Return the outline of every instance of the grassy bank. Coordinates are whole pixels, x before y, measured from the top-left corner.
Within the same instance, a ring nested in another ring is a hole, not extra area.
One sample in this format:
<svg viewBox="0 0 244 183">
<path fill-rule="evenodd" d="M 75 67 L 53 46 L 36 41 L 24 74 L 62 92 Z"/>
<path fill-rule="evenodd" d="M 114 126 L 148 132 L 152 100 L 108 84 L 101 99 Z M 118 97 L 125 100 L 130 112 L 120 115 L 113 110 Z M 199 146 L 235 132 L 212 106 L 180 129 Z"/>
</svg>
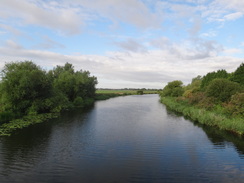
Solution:
<svg viewBox="0 0 244 183">
<path fill-rule="evenodd" d="M 170 109 L 177 112 L 181 113 L 185 116 L 195 121 L 205 125 L 217 127 L 222 130 L 224 130 L 232 132 L 239 135 L 244 135 L 244 125 L 243 118 L 239 117 L 228 117 L 227 115 L 220 113 L 217 111 L 210 111 L 206 109 L 202 108 L 198 108 L 195 106 L 190 105 L 186 102 L 180 100 L 176 100 L 178 99 L 174 97 L 162 97 L 160 101 L 164 104 Z"/>
</svg>

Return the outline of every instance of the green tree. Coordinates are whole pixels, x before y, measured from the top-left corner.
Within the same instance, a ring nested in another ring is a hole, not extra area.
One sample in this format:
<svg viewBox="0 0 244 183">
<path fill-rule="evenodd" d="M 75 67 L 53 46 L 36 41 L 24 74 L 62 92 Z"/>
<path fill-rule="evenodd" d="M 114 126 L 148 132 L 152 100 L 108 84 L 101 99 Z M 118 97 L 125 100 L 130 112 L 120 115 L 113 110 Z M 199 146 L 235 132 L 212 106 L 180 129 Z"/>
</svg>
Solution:
<svg viewBox="0 0 244 183">
<path fill-rule="evenodd" d="M 225 71 L 227 70 L 218 70 L 217 72 L 213 71 L 215 72 L 206 73 L 208 74 L 206 75 L 202 78 L 201 87 L 202 89 L 206 89 L 206 88 L 212 80 L 216 79 L 217 78 L 226 78 L 226 80 L 229 76 L 229 74 Z"/>
<path fill-rule="evenodd" d="M 53 85 L 55 90 L 59 90 L 61 92 L 67 97 L 70 102 L 74 102 L 77 97 L 81 97 L 82 99 L 91 98 L 95 97 L 95 93 L 96 89 L 95 87 L 97 83 L 97 78 L 93 76 L 90 76 L 90 72 L 88 71 L 82 71 L 82 70 L 74 72 L 74 68 L 71 63 L 67 63 L 63 66 L 58 66 L 51 71 L 50 70 L 49 75 L 53 80 Z"/>
<path fill-rule="evenodd" d="M 206 92 L 207 96 L 216 98 L 216 99 L 220 101 L 225 102 L 230 100 L 231 96 L 240 91 L 241 91 L 241 88 L 239 84 L 235 82 L 229 81 L 228 79 L 224 79 L 218 78 L 211 81 L 206 90 Z"/>
<path fill-rule="evenodd" d="M 26 113 L 32 105 L 34 101 L 41 101 L 49 97 L 51 93 L 51 82 L 47 76 L 45 71 L 31 61 L 27 61 L 23 62 L 14 62 L 5 64 L 4 68 L 1 73 L 2 75 L 2 85 L 1 83 L 2 96 L 4 96 L 5 104 L 10 106 L 10 108 L 17 112 Z"/>
<path fill-rule="evenodd" d="M 183 85 L 182 81 L 176 80 L 175 81 L 169 82 L 164 88 L 160 94 L 160 95 L 164 97 L 164 96 L 168 96 L 177 97 L 182 95 L 184 91 L 183 87 L 181 86 Z"/>
<path fill-rule="evenodd" d="M 242 85 L 244 85 L 244 63 L 242 63 L 236 70 L 233 74 L 231 78 L 231 82 L 232 81 L 236 82 Z"/>
<path fill-rule="evenodd" d="M 192 94 L 200 91 L 201 81 L 202 83 L 202 78 L 199 74 L 197 77 L 193 78 L 191 83 L 184 88 L 185 90 L 183 94 L 183 96 L 189 98 Z"/>
</svg>

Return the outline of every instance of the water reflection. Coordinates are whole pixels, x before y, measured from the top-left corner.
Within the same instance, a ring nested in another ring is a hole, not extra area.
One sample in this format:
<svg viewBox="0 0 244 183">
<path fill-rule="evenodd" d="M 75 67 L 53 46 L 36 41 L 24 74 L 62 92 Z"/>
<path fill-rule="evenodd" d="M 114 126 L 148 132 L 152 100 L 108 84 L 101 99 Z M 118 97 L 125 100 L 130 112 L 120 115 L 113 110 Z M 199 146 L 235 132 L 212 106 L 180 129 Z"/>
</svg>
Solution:
<svg viewBox="0 0 244 183">
<path fill-rule="evenodd" d="M 208 137 L 208 138 L 213 144 L 215 149 L 223 149 L 230 146 L 233 146 L 239 154 L 240 156 L 240 158 L 244 158 L 244 137 L 238 136 L 231 133 L 214 127 L 208 126 L 195 122 L 191 120 L 187 117 L 184 117 L 184 119 L 191 121 L 194 125 L 199 127 L 205 132 Z M 171 110 L 168 107 L 167 109 L 166 107 L 168 116 L 179 117 L 177 118 L 182 118 L 182 114 Z"/>
<path fill-rule="evenodd" d="M 39 125 L 24 129 L 20 133 L 16 133 L 9 137 L 4 137 L 0 139 L 1 148 L 0 159 L 1 166 L 0 167 L 0 173 L 4 175 L 9 178 L 13 176 L 17 176 L 12 172 L 24 170 L 28 172 L 45 157 L 45 151 L 47 147 L 49 137 L 51 133 L 51 128 L 43 126 L 36 127 Z"/>
<path fill-rule="evenodd" d="M 221 130 L 216 129 L 213 127 L 201 126 L 202 128 L 205 132 L 209 138 L 213 143 L 216 148 L 227 148 L 231 146 L 235 146 L 234 147 L 239 154 L 241 159 L 242 157 L 244 160 L 244 137 L 235 136 L 232 134 L 228 132 Z"/>
</svg>

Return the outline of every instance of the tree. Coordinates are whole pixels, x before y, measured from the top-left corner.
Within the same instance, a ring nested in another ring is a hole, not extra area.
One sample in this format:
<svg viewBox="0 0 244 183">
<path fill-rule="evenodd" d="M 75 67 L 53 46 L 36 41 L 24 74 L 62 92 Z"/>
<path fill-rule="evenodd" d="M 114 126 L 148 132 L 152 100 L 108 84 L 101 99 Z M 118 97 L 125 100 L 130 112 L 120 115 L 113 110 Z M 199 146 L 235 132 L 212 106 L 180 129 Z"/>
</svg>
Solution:
<svg viewBox="0 0 244 183">
<path fill-rule="evenodd" d="M 83 99 L 89 98 L 93 98 L 95 95 L 96 88 L 95 87 L 97 83 L 97 78 L 93 76 L 90 76 L 90 72 L 88 71 L 84 71 L 80 70 L 75 72 L 73 67 L 72 64 L 67 63 L 63 66 L 58 66 L 51 71 L 49 72 L 49 76 L 53 79 L 53 83 L 54 89 L 58 90 L 64 94 L 68 99 L 70 102 L 74 102 L 77 97 L 81 97 Z"/>
<path fill-rule="evenodd" d="M 236 70 L 233 74 L 231 78 L 231 82 L 232 81 L 236 82 L 242 85 L 244 85 L 244 63 L 242 63 Z"/>
<path fill-rule="evenodd" d="M 239 84 L 235 82 L 229 81 L 228 79 L 224 79 L 218 78 L 211 81 L 206 90 L 206 92 L 207 96 L 216 98 L 216 99 L 220 101 L 225 102 L 230 100 L 231 96 L 240 91 L 241 91 L 241 88 Z"/>
<path fill-rule="evenodd" d="M 215 72 L 206 73 L 208 74 L 206 75 L 202 78 L 201 87 L 202 89 L 206 89 L 206 88 L 212 80 L 216 79 L 217 78 L 226 78 L 226 80 L 229 76 L 229 74 L 225 71 L 227 70 L 218 70 L 217 72 L 213 71 Z"/>
<path fill-rule="evenodd" d="M 189 84 L 184 88 L 185 90 L 183 94 L 183 96 L 189 98 L 192 94 L 200 91 L 201 81 L 202 83 L 202 78 L 199 74 L 197 77 L 193 78 L 191 84 Z"/>
<path fill-rule="evenodd" d="M 51 82 L 48 78 L 45 71 L 44 71 L 34 63 L 30 61 L 23 62 L 14 62 L 5 64 L 4 68 L 1 73 L 2 75 L 2 85 L 1 89 L 6 102 L 14 111 L 22 113 L 26 113 L 31 106 L 32 106 L 33 102 L 38 100 L 41 101 L 45 99 L 50 96 L 51 92 Z"/>
<path fill-rule="evenodd" d="M 176 80 L 171 82 L 170 82 L 165 86 L 160 95 L 163 96 L 168 96 L 177 97 L 182 95 L 184 91 L 183 87 L 181 86 L 183 85 L 182 81 Z"/>
</svg>

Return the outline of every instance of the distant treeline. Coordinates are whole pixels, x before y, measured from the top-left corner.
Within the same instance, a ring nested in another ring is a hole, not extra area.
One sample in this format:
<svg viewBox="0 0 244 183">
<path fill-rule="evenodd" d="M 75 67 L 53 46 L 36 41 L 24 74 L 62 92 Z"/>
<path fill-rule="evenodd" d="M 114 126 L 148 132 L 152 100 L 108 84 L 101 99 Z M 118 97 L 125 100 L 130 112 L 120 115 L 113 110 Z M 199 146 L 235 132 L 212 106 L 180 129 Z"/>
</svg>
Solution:
<svg viewBox="0 0 244 183">
<path fill-rule="evenodd" d="M 172 109 L 182 113 L 191 118 L 202 123 L 220 127 L 220 128 L 228 130 L 237 132 L 240 134 L 244 134 L 244 66 L 243 62 L 233 73 L 229 73 L 225 70 L 220 70 L 207 73 L 204 77 L 198 76 L 193 78 L 191 83 L 184 87 L 182 81 L 178 80 L 170 82 L 166 85 L 160 93 L 161 98 L 162 102 Z"/>
<path fill-rule="evenodd" d="M 17 118 L 21 118 L 24 116 L 36 115 L 46 113 L 58 113 L 62 110 L 76 106 L 84 106 L 93 103 L 96 91 L 95 86 L 97 83 L 97 78 L 90 75 L 89 71 L 75 71 L 73 64 L 67 63 L 63 66 L 57 66 L 51 70 L 47 71 L 43 70 L 42 68 L 31 61 L 25 61 L 23 62 L 16 62 L 6 63 L 1 73 L 0 90 L 0 123 L 5 123 Z"/>
<path fill-rule="evenodd" d="M 155 89 L 147 88 L 149 89 L 143 88 L 124 88 L 118 89 L 104 88 L 97 88 L 97 90 L 114 90 L 112 91 L 121 90 L 121 91 L 126 90 L 133 91 L 137 90 L 150 91 L 157 91 L 160 89 Z"/>
</svg>

